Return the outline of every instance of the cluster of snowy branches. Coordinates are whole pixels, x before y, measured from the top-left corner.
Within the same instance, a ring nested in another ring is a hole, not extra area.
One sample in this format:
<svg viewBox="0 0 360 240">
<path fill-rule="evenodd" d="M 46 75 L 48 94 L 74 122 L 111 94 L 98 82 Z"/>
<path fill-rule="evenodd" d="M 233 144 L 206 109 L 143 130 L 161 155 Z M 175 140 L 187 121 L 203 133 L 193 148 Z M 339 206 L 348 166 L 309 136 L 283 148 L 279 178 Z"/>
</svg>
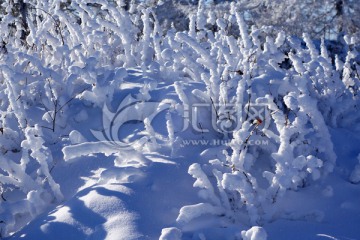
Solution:
<svg viewBox="0 0 360 240">
<path fill-rule="evenodd" d="M 1 83 L 1 162 L 0 167 L 1 201 L 0 205 L 1 237 L 16 231 L 52 204 L 59 204 L 63 198 L 58 184 L 55 183 L 51 175 L 52 168 L 61 160 L 52 158 L 51 146 L 64 144 L 60 140 L 71 132 L 71 121 L 80 121 L 86 113 L 81 112 L 74 118 L 68 114 L 70 104 L 74 109 L 81 100 L 98 107 L 111 100 L 114 89 L 118 88 L 122 78 L 127 74 L 123 67 L 138 66 L 143 61 L 139 53 L 145 46 L 135 40 L 140 31 L 132 22 L 141 21 L 140 15 L 132 16 L 121 8 L 117 8 L 102 1 L 103 11 L 99 11 L 98 5 L 72 1 L 72 11 L 64 11 L 61 1 L 30 1 L 26 3 L 28 13 L 27 30 L 13 15 L 11 1 L 5 2 L 7 14 L 2 16 L 0 29 L 2 38 L 0 75 Z M 128 28 L 118 28 L 122 25 Z"/>
<path fill-rule="evenodd" d="M 230 222 L 258 225 L 278 217 L 278 201 L 287 191 L 302 188 L 324 177 L 332 171 L 336 159 L 327 126 L 335 127 L 339 126 L 351 128 L 360 118 L 359 107 L 360 68 L 355 37 L 346 36 L 347 56 L 333 56 L 328 53 L 324 40 L 317 47 L 306 33 L 302 38 L 291 37 L 280 31 L 274 39 L 270 37 L 271 27 L 258 28 L 254 25 L 250 31 L 236 4 L 232 4 L 230 13 L 222 19 L 206 11 L 204 5 L 200 5 L 196 13 L 190 16 L 189 31 L 178 32 L 173 28 L 163 32 L 153 10 L 144 4 L 132 5 L 127 9 L 122 5 L 103 0 L 95 3 L 78 0 L 65 4 L 60 1 L 30 1 L 25 2 L 27 10 L 27 26 L 13 16 L 10 0 L 4 3 L 6 12 L 1 19 L 0 92 L 1 96 L 0 109 L 1 150 L 0 179 L 1 188 L 0 211 L 1 235 L 6 236 L 16 231 L 50 205 L 58 203 L 63 199 L 59 186 L 52 178 L 51 170 L 60 159 L 53 159 L 51 149 L 62 148 L 70 143 L 67 137 L 73 129 L 73 123 L 81 121 L 87 113 L 82 111 L 74 117 L 68 112 L 76 112 L 82 105 L 100 109 L 105 105 L 111 105 L 114 93 L 118 92 L 129 68 L 139 68 L 143 74 L 156 73 L 158 77 L 169 85 L 173 85 L 178 97 L 177 106 L 165 116 L 169 143 L 176 145 L 176 139 L 190 137 L 177 130 L 175 125 L 182 116 L 186 106 L 199 102 L 208 104 L 216 109 L 216 120 L 220 131 L 214 129 L 208 133 L 192 133 L 197 137 L 227 139 L 231 142 L 220 149 L 216 159 L 210 159 L 208 164 L 193 163 L 188 171 L 196 180 L 193 186 L 201 188 L 199 194 L 205 200 L 197 205 L 185 206 L 181 209 L 178 219 L 179 225 L 189 222 L 203 214 L 211 214 L 226 219 Z M 230 120 L 228 106 L 232 106 L 232 111 L 239 112 L 239 127 L 232 131 L 226 131 L 220 126 Z M 267 114 L 258 119 L 249 119 L 249 109 L 256 106 L 263 106 Z M 146 130 L 151 137 L 152 150 L 162 147 L 153 143 L 158 139 L 149 121 L 144 120 Z M 151 100 L 149 93 L 153 88 L 145 85 L 138 97 L 143 101 Z M 184 93 L 183 84 L 197 82 L 190 95 Z M 199 121 L 204 128 L 212 125 L 206 113 Z M 247 144 L 251 140 L 270 140 L 267 146 Z M 240 36 L 232 36 L 229 26 L 236 28 Z"/>
<path fill-rule="evenodd" d="M 275 27 L 274 34 L 280 29 L 284 30 L 287 34 L 298 36 L 305 32 L 316 38 L 324 37 L 328 39 L 337 40 L 345 33 L 350 34 L 357 34 L 359 37 L 360 29 L 360 20 L 359 16 L 360 8 L 357 0 L 319 0 L 315 1 L 309 0 L 289 0 L 285 5 L 283 1 L 255 0 L 250 1 L 246 0 L 212 0 L 208 1 L 202 0 L 166 0 L 162 1 L 146 0 L 147 5 L 154 7 L 162 26 L 169 27 L 172 22 L 178 29 L 182 30 L 187 29 L 190 15 L 196 13 L 198 6 L 205 6 L 206 11 L 215 13 L 219 18 L 229 14 L 231 2 L 236 3 L 240 11 L 246 14 L 246 21 L 252 25 L 256 25 L 258 28 L 271 25 Z"/>
<path fill-rule="evenodd" d="M 279 32 L 275 40 L 267 35 L 267 28 L 261 29 L 252 28 L 249 33 L 242 17 L 233 4 L 232 13 L 229 19 L 217 19 L 213 22 L 211 16 L 207 18 L 201 8 L 191 20 L 189 34 L 179 33 L 174 38 L 187 45 L 184 49 L 192 59 L 196 59 L 196 70 L 189 64 L 185 67 L 198 74 L 207 87 L 207 91 L 201 94 L 197 91 L 192 91 L 204 101 L 220 103 L 224 106 L 234 104 L 240 112 L 252 105 L 265 107 L 270 112 L 262 119 L 256 119 L 252 122 L 246 121 L 249 114 L 245 111 L 240 117 L 241 127 L 230 135 L 231 142 L 223 151 L 223 155 L 202 166 L 196 162 L 189 168 L 189 172 L 196 180 L 193 187 L 200 187 L 200 196 L 206 201 L 197 205 L 185 206 L 180 212 L 178 219 L 179 223 L 186 223 L 202 214 L 208 213 L 223 216 L 233 221 L 245 221 L 242 213 L 247 212 L 248 222 L 253 225 L 260 224 L 279 216 L 277 210 L 277 203 L 287 190 L 301 188 L 325 176 L 332 171 L 336 158 L 327 126 L 350 126 L 356 122 L 360 116 L 357 112 L 358 104 L 357 87 L 359 83 L 358 72 L 358 64 L 355 60 L 355 38 L 345 37 L 349 49 L 344 65 L 338 57 L 334 60 L 339 63 L 334 68 L 324 43 L 317 49 L 307 34 L 303 34 L 303 40 L 285 36 L 283 32 Z M 232 16 L 236 19 L 241 37 L 236 39 L 226 34 L 226 26 L 232 22 Z M 252 146 L 248 143 L 250 138 L 260 140 L 266 138 L 272 140 L 268 146 Z M 206 28 L 204 18 L 211 24 L 216 24 L 219 29 L 215 34 Z M 229 113 L 220 108 L 216 111 L 220 120 Z M 204 73 L 200 74 L 199 67 L 207 69 Z M 264 183 L 264 177 L 268 182 Z"/>
</svg>

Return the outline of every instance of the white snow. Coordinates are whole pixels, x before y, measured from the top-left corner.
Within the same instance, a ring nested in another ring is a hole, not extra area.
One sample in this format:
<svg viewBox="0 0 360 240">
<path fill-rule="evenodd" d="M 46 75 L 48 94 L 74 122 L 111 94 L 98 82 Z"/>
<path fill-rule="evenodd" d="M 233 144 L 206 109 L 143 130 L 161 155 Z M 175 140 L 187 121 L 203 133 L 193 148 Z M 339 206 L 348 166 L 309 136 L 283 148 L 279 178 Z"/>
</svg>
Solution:
<svg viewBox="0 0 360 240">
<path fill-rule="evenodd" d="M 166 228 L 162 229 L 161 235 L 159 239 L 160 240 L 181 240 L 182 232 L 177 228 L 171 227 L 173 228 Z"/>
<path fill-rule="evenodd" d="M 246 231 L 242 231 L 241 233 L 243 240 L 266 240 L 267 238 L 267 234 L 265 230 L 261 227 L 255 226 Z"/>
<path fill-rule="evenodd" d="M 213 10 L 213 1 L 200 0 L 189 17 L 189 30 L 179 31 L 168 21 L 166 31 L 161 28 L 163 17 L 155 14 L 156 10 L 149 6 L 156 2 L 142 1 L 126 10 L 126 1 L 98 1 L 90 3 L 78 0 L 63 3 L 56 1 L 26 1 L 28 29 L 24 33 L 21 17 L 14 15 L 12 1 L 4 1 L 0 25 L 0 185 L 0 239 L 58 239 L 77 240 L 90 239 L 123 240 L 140 239 L 183 240 L 198 239 L 204 240 L 233 239 L 254 240 L 277 239 L 357 239 L 360 235 L 358 225 L 360 221 L 360 176 L 359 45 L 355 36 L 345 35 L 344 41 L 330 43 L 326 40 L 314 40 L 309 34 L 290 36 L 277 28 L 248 26 L 247 20 L 256 21 L 241 4 L 231 3 L 230 11 L 225 14 Z M 169 6 L 173 1 L 164 1 L 159 7 Z"/>
</svg>

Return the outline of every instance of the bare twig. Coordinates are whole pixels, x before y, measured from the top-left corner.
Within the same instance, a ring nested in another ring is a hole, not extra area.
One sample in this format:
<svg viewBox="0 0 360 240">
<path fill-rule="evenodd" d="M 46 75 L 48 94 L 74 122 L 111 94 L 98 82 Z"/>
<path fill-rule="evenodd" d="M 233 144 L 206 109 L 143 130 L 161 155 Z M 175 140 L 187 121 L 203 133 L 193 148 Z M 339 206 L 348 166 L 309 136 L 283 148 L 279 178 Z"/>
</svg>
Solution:
<svg viewBox="0 0 360 240">
<path fill-rule="evenodd" d="M 211 102 L 216 114 L 217 120 L 219 119 L 219 114 L 218 113 L 215 105 L 212 98 L 210 97 Z"/>
<path fill-rule="evenodd" d="M 3 194 L 5 193 L 1 192 L 1 197 L 3 201 L 7 201 L 4 196 Z"/>
<path fill-rule="evenodd" d="M 51 85 L 51 83 L 49 79 L 47 79 L 48 83 L 49 83 L 49 87 L 51 94 L 51 100 L 54 106 L 53 115 L 50 114 L 49 109 L 48 110 L 44 104 L 43 104 L 48 111 L 48 115 L 49 115 L 52 121 L 52 127 L 50 127 L 42 126 L 42 127 L 53 131 L 54 133 L 55 131 L 56 123 L 56 119 L 59 112 L 72 101 L 76 98 L 76 95 L 67 100 L 64 104 L 60 106 L 59 103 L 58 99 L 55 96 L 54 91 Z M 79 93 L 77 94 L 80 94 L 89 89 L 92 86 L 88 86 L 90 87 L 85 88 Z"/>
</svg>

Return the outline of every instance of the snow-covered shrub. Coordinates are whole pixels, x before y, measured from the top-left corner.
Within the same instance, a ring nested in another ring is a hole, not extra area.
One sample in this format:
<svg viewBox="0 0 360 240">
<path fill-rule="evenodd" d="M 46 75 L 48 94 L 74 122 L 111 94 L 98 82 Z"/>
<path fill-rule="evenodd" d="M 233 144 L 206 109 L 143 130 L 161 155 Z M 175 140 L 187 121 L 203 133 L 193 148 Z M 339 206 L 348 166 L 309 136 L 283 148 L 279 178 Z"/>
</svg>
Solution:
<svg viewBox="0 0 360 240">
<path fill-rule="evenodd" d="M 203 203 L 182 207 L 177 220 L 180 224 L 184 224 L 204 214 L 220 216 L 230 222 L 241 222 L 245 224 L 256 225 L 281 217 L 281 208 L 278 204 L 279 199 L 285 196 L 288 190 L 298 190 L 324 177 L 333 170 L 336 158 L 327 125 L 331 122 L 337 124 L 339 120 L 335 116 L 342 102 L 337 97 L 347 94 L 348 88 L 341 80 L 341 76 L 333 66 L 323 42 L 320 53 L 308 35 L 304 34 L 303 39 L 306 45 L 301 45 L 301 39 L 286 36 L 281 31 L 275 40 L 266 35 L 268 28 L 260 29 L 252 28 L 250 33 L 237 9 L 233 6 L 232 13 L 236 18 L 240 34 L 239 40 L 227 34 L 224 28 L 229 23 L 227 19 L 218 19 L 216 23 L 219 30 L 215 33 L 202 29 L 195 33 L 190 28 L 189 33 L 177 33 L 176 40 L 186 44 L 187 56 L 197 59 L 192 72 L 201 72 L 201 79 L 206 85 L 206 92 L 196 90 L 192 91 L 203 101 L 210 103 L 220 103 L 216 111 L 219 116 L 226 114 L 221 106 L 234 104 L 239 112 L 239 127 L 230 133 L 223 133 L 223 137 L 231 140 L 229 144 L 222 148 L 224 155 L 218 154 L 218 159 L 210 159 L 209 164 L 203 165 L 196 163 L 190 166 L 189 172 L 196 180 L 194 187 L 201 188 L 198 195 L 204 199 Z M 253 119 L 252 108 L 263 107 L 264 114 Z M 260 142 L 267 140 L 266 145 L 250 144 L 250 140 Z M 353 104 L 358 100 L 348 97 L 348 104 Z M 325 106 L 326 101 L 334 104 Z M 291 65 L 286 67 L 285 60 Z"/>
<path fill-rule="evenodd" d="M 0 205 L 0 216 L 5 225 L 1 230 L 1 235 L 5 236 L 17 230 L 33 218 L 44 211 L 49 204 L 59 203 L 63 198 L 59 185 L 53 179 L 50 173 L 49 165 L 53 164 L 51 152 L 48 148 L 44 146 L 43 133 L 37 124 L 35 127 L 26 127 L 24 132 L 25 138 L 21 143 L 21 152 L 6 153 L 1 156 L 1 175 L 0 175 L 2 190 L 2 201 Z M 5 132 L 10 129 L 4 126 Z"/>
<path fill-rule="evenodd" d="M 22 2 L 26 7 L 26 18 L 18 19 L 14 15 L 12 1 L 3 2 L 6 12 L 1 18 L 0 29 L 2 36 L 1 41 L 3 45 L 0 57 L 1 135 L 1 162 L 0 167 L 1 189 L 0 216 L 2 237 L 7 236 L 19 229 L 51 205 L 60 203 L 63 198 L 60 188 L 50 173 L 60 159 L 53 159 L 52 148 L 61 148 L 74 123 L 86 118 L 87 112 L 78 113 L 75 117 L 71 115 L 80 103 L 102 108 L 106 104 L 111 103 L 114 92 L 118 88 L 127 73 L 124 67 L 140 66 L 142 55 L 151 59 L 151 52 L 137 51 L 146 45 L 135 40 L 140 33 L 139 23 L 135 16 L 120 7 L 106 1 L 94 4 L 81 1 L 72 1 L 65 4 L 60 1 L 31 1 Z M 119 25 L 128 26 L 120 29 Z M 26 21 L 26 27 L 21 21 Z"/>
<path fill-rule="evenodd" d="M 309 90 L 312 96 L 318 99 L 317 105 L 319 109 L 324 116 L 325 122 L 334 127 L 341 126 L 351 126 L 359 120 L 360 116 L 357 110 L 360 99 L 357 94 L 358 88 L 360 84 L 359 79 L 358 65 L 356 58 L 358 54 L 355 47 L 356 39 L 345 35 L 345 40 L 349 50 L 345 58 L 345 64 L 339 64 L 338 62 L 334 68 L 323 40 L 319 51 L 306 33 L 303 38 L 306 45 L 305 48 L 299 46 L 299 43 L 295 41 L 289 43 L 297 51 L 297 55 L 302 63 L 307 76 L 311 81 Z"/>
</svg>

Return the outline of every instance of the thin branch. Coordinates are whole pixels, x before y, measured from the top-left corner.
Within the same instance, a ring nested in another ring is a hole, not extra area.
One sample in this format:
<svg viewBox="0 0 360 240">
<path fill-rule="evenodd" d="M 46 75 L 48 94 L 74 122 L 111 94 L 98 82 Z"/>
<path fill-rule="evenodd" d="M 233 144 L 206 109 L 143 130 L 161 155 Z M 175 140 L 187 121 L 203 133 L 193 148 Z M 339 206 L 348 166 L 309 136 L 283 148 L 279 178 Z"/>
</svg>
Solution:
<svg viewBox="0 0 360 240">
<path fill-rule="evenodd" d="M 216 114 L 217 120 L 219 119 L 219 115 L 216 108 L 212 98 L 210 97 L 211 102 Z"/>
<path fill-rule="evenodd" d="M 55 26 L 58 30 L 58 32 L 61 38 L 62 45 L 64 45 L 64 39 L 60 26 L 60 21 L 56 19 L 55 18 L 55 17 L 45 10 L 41 8 L 35 6 L 30 3 L 26 3 L 30 5 L 31 5 L 30 8 L 40 10 L 44 12 L 45 13 L 50 16 L 55 23 Z"/>
</svg>

